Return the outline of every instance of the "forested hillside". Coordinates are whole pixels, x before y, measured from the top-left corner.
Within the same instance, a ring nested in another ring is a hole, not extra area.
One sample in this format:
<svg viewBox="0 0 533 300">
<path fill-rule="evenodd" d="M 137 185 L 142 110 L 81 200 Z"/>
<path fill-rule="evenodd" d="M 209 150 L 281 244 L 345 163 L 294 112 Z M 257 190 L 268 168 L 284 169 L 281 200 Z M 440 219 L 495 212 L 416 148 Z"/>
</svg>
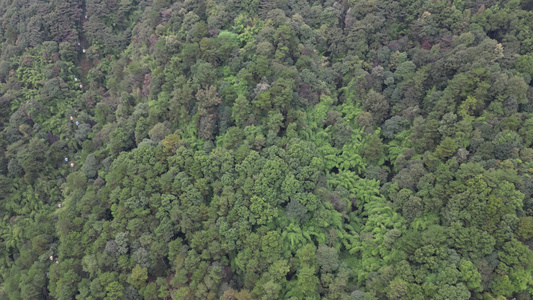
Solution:
<svg viewBox="0 0 533 300">
<path fill-rule="evenodd" d="M 471 0 L 242 0 L 0 0 L 0 299 L 366 299 L 532 299 L 533 290 L 533 16 L 533 1 Z"/>
</svg>

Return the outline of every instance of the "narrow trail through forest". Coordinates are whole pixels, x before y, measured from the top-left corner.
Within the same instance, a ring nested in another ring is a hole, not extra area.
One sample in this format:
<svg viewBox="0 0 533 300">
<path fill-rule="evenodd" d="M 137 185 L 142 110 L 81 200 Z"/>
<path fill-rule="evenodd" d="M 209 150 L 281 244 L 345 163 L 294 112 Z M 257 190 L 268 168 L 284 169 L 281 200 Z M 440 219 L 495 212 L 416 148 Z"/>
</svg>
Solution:
<svg viewBox="0 0 533 300">
<path fill-rule="evenodd" d="M 80 89 L 84 91 L 83 85 L 86 84 L 86 79 L 88 72 L 93 66 L 93 61 L 87 57 L 87 53 L 83 53 L 83 50 L 87 50 L 89 48 L 89 44 L 86 38 L 85 34 L 84 23 L 88 20 L 85 18 L 87 15 L 86 6 L 86 2 L 82 1 L 81 3 L 78 34 L 78 41 L 76 45 L 77 57 L 80 68 L 80 72 L 79 77 L 76 82 L 76 89 Z M 73 153 L 65 153 L 65 163 L 72 168 L 76 165 L 72 163 Z M 79 125 L 79 122 L 76 117 L 70 116 L 70 120 L 69 120 L 72 124 Z"/>
<path fill-rule="evenodd" d="M 87 40 L 85 35 L 84 24 L 89 20 L 84 17 L 86 16 L 88 17 L 86 9 L 86 4 L 83 0 L 81 7 L 81 13 L 79 23 L 80 21 L 79 40 L 80 46 L 78 46 L 78 59 L 81 70 L 81 74 L 80 74 L 82 81 L 87 75 L 88 71 L 92 66 L 92 61 L 87 58 L 87 53 L 82 53 L 83 49 L 87 50 L 89 48 L 89 44 Z"/>
</svg>

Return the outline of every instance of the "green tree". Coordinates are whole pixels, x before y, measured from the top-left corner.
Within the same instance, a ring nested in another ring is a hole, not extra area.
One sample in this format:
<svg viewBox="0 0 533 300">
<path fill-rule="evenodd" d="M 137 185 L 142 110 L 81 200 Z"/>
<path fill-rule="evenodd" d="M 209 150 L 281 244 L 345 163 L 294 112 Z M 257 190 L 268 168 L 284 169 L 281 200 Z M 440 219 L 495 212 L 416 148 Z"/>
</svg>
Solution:
<svg viewBox="0 0 533 300">
<path fill-rule="evenodd" d="M 325 245 L 320 245 L 317 250 L 316 256 L 318 264 L 320 267 L 322 272 L 330 273 L 336 271 L 339 267 L 339 261 L 338 254 L 336 250 Z"/>
<path fill-rule="evenodd" d="M 533 238 L 533 217 L 529 216 L 530 217 L 521 217 L 520 220 L 518 227 L 517 234 L 518 237 L 523 240 L 526 241 L 532 238 Z"/>
<path fill-rule="evenodd" d="M 99 164 L 95 155 L 91 153 L 87 156 L 83 165 L 82 170 L 86 177 L 89 178 L 93 179 L 97 176 L 99 167 Z"/>
<path fill-rule="evenodd" d="M 130 280 L 133 286 L 137 288 L 140 288 L 144 286 L 148 277 L 148 273 L 146 268 L 142 268 L 141 266 L 137 264 L 132 270 L 132 272 L 130 276 Z"/>
<path fill-rule="evenodd" d="M 442 141 L 438 147 L 437 145 L 436 152 L 437 156 L 443 160 L 444 160 L 450 157 L 454 154 L 458 147 L 457 142 L 453 139 L 449 137 L 445 137 Z"/>
</svg>

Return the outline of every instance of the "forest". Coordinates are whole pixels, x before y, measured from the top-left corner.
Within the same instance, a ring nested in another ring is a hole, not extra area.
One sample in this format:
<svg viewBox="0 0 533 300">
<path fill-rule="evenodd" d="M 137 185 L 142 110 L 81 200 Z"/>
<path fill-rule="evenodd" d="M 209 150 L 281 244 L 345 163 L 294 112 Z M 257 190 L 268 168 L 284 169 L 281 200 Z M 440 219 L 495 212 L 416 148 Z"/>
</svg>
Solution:
<svg viewBox="0 0 533 300">
<path fill-rule="evenodd" d="M 226 300 L 269 299 L 410 300 L 533 299 L 533 0 L 13 0 L 0 0 L 0 299 L 217 299 Z"/>
</svg>

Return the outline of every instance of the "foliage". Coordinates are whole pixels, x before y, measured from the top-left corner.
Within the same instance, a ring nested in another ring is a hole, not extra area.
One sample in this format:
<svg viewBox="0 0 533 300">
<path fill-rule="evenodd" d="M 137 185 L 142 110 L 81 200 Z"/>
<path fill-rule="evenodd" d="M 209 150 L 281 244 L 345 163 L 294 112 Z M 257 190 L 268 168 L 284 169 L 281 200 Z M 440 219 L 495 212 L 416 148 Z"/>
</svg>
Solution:
<svg viewBox="0 0 533 300">
<path fill-rule="evenodd" d="M 219 1 L 102 1 L 0 1 L 0 231 L 0 298 L 18 299 L 526 299 L 533 291 L 533 164 L 533 21 L 529 1 Z"/>
</svg>

